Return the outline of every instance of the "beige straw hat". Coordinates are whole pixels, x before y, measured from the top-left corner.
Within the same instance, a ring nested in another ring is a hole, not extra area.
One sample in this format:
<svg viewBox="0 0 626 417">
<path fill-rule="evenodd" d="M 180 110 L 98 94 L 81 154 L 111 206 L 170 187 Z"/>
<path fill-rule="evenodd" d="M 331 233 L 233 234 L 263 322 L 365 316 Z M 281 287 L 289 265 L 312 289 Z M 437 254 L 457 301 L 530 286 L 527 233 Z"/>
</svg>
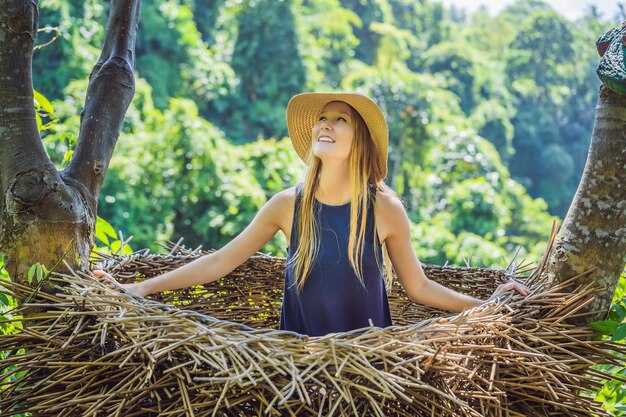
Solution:
<svg viewBox="0 0 626 417">
<path fill-rule="evenodd" d="M 373 100 L 363 94 L 339 92 L 307 92 L 293 96 L 288 103 L 286 114 L 288 131 L 293 145 L 297 153 L 305 163 L 312 144 L 312 128 L 318 120 L 319 114 L 327 103 L 334 101 L 342 101 L 353 107 L 361 116 L 365 122 L 378 151 L 379 161 L 379 169 L 374 179 L 377 182 L 387 177 L 388 127 L 385 118 L 381 110 Z"/>
</svg>

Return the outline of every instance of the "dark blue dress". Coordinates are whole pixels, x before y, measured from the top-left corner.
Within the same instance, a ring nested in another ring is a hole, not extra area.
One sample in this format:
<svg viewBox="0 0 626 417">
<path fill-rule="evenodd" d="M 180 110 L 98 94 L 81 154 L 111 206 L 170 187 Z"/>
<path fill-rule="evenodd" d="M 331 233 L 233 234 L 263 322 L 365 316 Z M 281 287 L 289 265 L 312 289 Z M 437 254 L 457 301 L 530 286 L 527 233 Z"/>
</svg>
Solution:
<svg viewBox="0 0 626 417">
<path fill-rule="evenodd" d="M 317 258 L 301 292 L 297 292 L 294 265 L 287 264 L 285 272 L 284 293 L 279 329 L 292 331 L 311 336 L 319 336 L 335 332 L 343 332 L 369 326 L 370 319 L 375 326 L 386 327 L 392 324 L 388 301 L 382 274 L 377 265 L 374 253 L 374 209 L 373 200 L 375 193 L 373 187 L 370 192 L 364 248 L 363 268 L 364 288 L 348 261 L 349 222 L 351 202 L 339 206 L 327 205 L 314 199 L 314 214 L 321 230 L 321 243 Z M 287 261 L 290 260 L 298 244 L 298 237 L 296 215 L 301 200 L 302 182 L 296 186 L 296 198 L 292 230 L 288 250 Z M 378 252 L 378 259 L 382 264 L 382 246 L 377 239 L 375 248 Z"/>
</svg>

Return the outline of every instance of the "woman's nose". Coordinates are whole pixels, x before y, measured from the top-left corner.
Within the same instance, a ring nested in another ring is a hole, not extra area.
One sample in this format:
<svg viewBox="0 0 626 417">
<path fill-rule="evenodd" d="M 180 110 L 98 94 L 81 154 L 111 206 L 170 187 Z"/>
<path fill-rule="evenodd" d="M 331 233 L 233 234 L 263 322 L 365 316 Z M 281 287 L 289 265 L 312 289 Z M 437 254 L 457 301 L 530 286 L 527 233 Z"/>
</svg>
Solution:
<svg viewBox="0 0 626 417">
<path fill-rule="evenodd" d="M 322 121 L 320 128 L 324 130 L 328 130 L 332 129 L 332 127 L 328 121 Z"/>
</svg>

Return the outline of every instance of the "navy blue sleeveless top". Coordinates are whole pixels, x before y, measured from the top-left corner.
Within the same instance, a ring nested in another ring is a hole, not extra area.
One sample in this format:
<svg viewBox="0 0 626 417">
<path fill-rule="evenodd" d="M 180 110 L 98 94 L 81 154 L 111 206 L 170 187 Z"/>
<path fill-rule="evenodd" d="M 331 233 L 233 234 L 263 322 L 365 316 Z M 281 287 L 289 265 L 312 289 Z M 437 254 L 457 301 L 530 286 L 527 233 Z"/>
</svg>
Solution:
<svg viewBox="0 0 626 417">
<path fill-rule="evenodd" d="M 370 319 L 374 326 L 385 327 L 392 325 L 388 301 L 382 274 L 377 265 L 374 250 L 378 251 L 378 259 L 382 264 L 382 246 L 378 240 L 374 249 L 374 208 L 373 201 L 375 190 L 371 190 L 367 211 L 367 224 L 365 236 L 362 270 L 365 289 L 349 263 L 348 252 L 350 210 L 351 202 L 337 206 L 324 204 L 314 199 L 314 213 L 321 232 L 321 240 L 318 255 L 301 292 L 297 290 L 294 265 L 289 262 L 299 242 L 297 215 L 302 193 L 302 182 L 296 186 L 296 198 L 292 228 L 285 272 L 284 293 L 279 329 L 292 331 L 311 336 L 321 336 L 328 333 L 343 332 L 370 326 Z"/>
</svg>

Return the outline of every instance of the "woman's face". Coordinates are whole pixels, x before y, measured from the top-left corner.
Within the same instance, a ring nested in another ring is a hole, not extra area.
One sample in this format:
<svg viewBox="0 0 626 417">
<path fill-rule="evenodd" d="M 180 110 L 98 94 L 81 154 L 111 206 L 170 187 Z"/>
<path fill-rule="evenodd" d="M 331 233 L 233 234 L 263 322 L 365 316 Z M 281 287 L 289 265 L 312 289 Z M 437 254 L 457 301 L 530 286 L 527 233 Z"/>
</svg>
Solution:
<svg viewBox="0 0 626 417">
<path fill-rule="evenodd" d="M 340 102 L 329 102 L 323 109 L 319 115 L 317 123 L 312 127 L 312 152 L 323 161 L 329 159 L 337 159 L 348 160 L 350 154 L 354 132 L 354 122 L 351 115 L 351 108 L 346 103 Z"/>
</svg>

